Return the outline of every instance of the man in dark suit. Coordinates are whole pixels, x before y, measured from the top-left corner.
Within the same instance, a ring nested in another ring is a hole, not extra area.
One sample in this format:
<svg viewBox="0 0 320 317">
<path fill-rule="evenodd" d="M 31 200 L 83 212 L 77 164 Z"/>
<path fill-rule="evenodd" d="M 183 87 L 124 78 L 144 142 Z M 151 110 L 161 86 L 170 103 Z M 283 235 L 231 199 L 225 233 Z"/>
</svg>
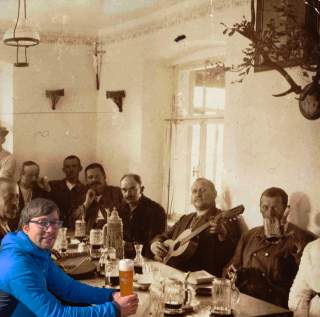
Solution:
<svg viewBox="0 0 320 317">
<path fill-rule="evenodd" d="M 82 169 L 81 163 L 79 157 L 74 155 L 70 155 L 65 158 L 63 162 L 63 167 L 62 169 L 65 175 L 65 178 L 60 180 L 54 180 L 49 182 L 50 188 L 51 188 L 50 197 L 58 206 L 60 210 L 60 219 L 65 223 L 62 225 L 69 228 L 74 226 L 74 224 L 70 223 L 72 212 L 81 205 L 84 195 L 86 191 L 85 186 L 81 183 L 79 179 L 79 175 Z"/>
<path fill-rule="evenodd" d="M 6 178 L 0 177 L 0 242 L 5 234 L 13 230 L 12 229 L 9 224 L 10 220 L 15 218 L 17 213 L 18 207 L 18 195 L 17 184 L 11 180 Z"/>
<path fill-rule="evenodd" d="M 138 243 L 143 245 L 142 254 L 148 257 L 153 257 L 153 256 L 150 250 L 150 243 L 155 236 L 164 232 L 166 228 L 166 213 L 161 205 L 147 197 L 143 193 L 144 187 L 140 176 L 136 174 L 125 174 L 120 181 L 120 187 L 124 198 L 119 211 L 119 214 L 123 221 L 124 239 L 126 241 L 125 246 L 125 257 L 135 257 L 135 251 L 132 243 Z"/>
<path fill-rule="evenodd" d="M 48 182 L 46 177 L 40 177 L 40 167 L 36 162 L 32 161 L 26 161 L 22 163 L 20 178 L 18 182 L 19 192 L 19 198 L 18 211 L 15 218 L 10 220 L 10 225 L 13 230 L 16 230 L 18 227 L 20 216 L 21 211 L 24 207 L 27 204 L 33 199 L 40 197 L 43 198 L 48 198 L 50 189 Z"/>
<path fill-rule="evenodd" d="M 87 224 L 87 231 L 89 231 L 93 228 L 101 228 L 107 221 L 108 216 L 107 209 L 111 210 L 114 208 L 118 209 L 122 200 L 122 195 L 119 187 L 112 186 L 107 184 L 105 171 L 102 165 L 98 163 L 92 163 L 85 168 L 85 176 L 87 185 L 87 189 L 83 204 L 74 212 L 73 217 L 74 220 L 84 217 Z"/>
</svg>

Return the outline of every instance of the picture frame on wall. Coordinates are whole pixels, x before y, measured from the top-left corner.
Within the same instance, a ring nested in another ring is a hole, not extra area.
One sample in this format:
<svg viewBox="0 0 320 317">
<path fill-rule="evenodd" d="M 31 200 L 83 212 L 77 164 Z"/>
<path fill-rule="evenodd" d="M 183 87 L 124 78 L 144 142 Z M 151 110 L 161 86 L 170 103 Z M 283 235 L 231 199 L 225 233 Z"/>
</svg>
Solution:
<svg viewBox="0 0 320 317">
<path fill-rule="evenodd" d="M 287 0 L 257 0 L 256 21 L 256 29 L 260 39 L 267 39 L 272 37 L 272 42 L 274 49 L 267 48 L 270 52 L 268 55 L 270 59 L 278 64 L 282 67 L 291 67 L 304 64 L 315 64 L 316 62 L 312 52 L 319 41 L 320 28 L 319 23 L 319 16 L 315 6 L 319 6 L 319 0 L 314 4 L 312 0 L 307 1 Z M 261 54 L 256 56 L 254 68 L 255 72 L 263 71 L 271 69 L 264 61 Z M 286 6 L 281 4 L 287 4 Z"/>
</svg>

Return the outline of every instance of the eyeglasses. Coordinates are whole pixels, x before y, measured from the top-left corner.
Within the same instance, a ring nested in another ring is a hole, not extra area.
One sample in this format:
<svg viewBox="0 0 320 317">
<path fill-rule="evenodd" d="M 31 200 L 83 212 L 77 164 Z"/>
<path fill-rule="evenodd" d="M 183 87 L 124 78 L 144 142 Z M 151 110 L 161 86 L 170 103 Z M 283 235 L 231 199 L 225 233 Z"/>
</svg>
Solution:
<svg viewBox="0 0 320 317">
<path fill-rule="evenodd" d="M 47 220 L 40 220 L 38 221 L 34 220 L 30 220 L 29 223 L 34 223 L 38 225 L 43 228 L 48 229 L 49 227 L 50 226 L 56 229 L 61 228 L 63 224 L 63 221 L 59 220 L 55 220 L 51 221 Z"/>
</svg>

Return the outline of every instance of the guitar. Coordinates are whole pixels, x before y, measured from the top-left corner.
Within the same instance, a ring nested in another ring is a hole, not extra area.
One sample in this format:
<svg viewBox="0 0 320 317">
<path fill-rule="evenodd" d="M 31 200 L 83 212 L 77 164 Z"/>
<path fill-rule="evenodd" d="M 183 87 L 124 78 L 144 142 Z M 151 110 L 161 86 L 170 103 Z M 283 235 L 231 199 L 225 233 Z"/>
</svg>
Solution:
<svg viewBox="0 0 320 317">
<path fill-rule="evenodd" d="M 190 258 L 194 253 L 197 247 L 197 243 L 190 240 L 192 239 L 203 231 L 210 227 L 210 222 L 207 222 L 192 230 L 188 229 L 184 230 L 175 240 L 169 239 L 164 242 L 164 246 L 168 248 L 168 253 L 163 259 L 163 263 L 167 264 L 169 260 L 179 257 L 179 258 L 184 260 Z M 227 219 L 234 218 L 243 213 L 245 208 L 242 204 L 236 207 L 229 210 L 220 212 L 214 219 L 214 222 L 218 223 L 218 221 Z"/>
</svg>

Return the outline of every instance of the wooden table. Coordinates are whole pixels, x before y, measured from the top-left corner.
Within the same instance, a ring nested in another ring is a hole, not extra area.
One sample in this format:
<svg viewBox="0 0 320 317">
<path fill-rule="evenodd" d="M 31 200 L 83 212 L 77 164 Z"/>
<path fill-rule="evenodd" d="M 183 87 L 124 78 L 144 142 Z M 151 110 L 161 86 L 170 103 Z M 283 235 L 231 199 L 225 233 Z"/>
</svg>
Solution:
<svg viewBox="0 0 320 317">
<path fill-rule="evenodd" d="M 241 293 L 239 303 L 234 308 L 236 317 L 265 317 L 269 316 L 278 317 L 290 317 L 294 314 L 288 310 L 258 299 Z M 210 317 L 210 309 L 211 297 L 197 296 L 194 299 L 200 302 L 195 312 L 186 315 L 184 316 Z M 165 278 L 174 276 L 182 280 L 184 279 L 185 273 L 158 262 L 150 262 L 151 266 L 158 267 L 161 271 L 161 276 Z M 137 313 L 133 316 L 146 317 L 149 315 L 149 293 L 140 291 L 138 292 L 140 303 Z M 103 287 L 104 283 L 104 277 L 99 278 L 82 280 L 81 281 L 90 285 Z"/>
</svg>

